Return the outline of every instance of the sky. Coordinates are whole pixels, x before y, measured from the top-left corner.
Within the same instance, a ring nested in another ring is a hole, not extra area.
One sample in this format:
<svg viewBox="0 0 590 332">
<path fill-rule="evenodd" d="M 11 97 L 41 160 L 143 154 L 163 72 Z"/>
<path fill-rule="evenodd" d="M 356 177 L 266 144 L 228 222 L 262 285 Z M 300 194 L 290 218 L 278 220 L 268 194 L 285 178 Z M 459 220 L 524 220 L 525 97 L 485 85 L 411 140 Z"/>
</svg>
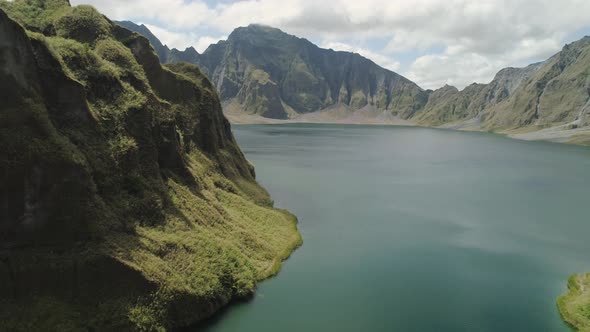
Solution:
<svg viewBox="0 0 590 332">
<path fill-rule="evenodd" d="M 326 0 L 125 0 L 71 0 L 72 5 L 91 4 L 113 20 L 128 20 L 144 24 L 165 44 L 172 48 L 184 49 L 192 45 L 201 53 L 211 44 L 226 38 L 237 27 L 255 23 L 277 27 L 288 33 L 307 39 L 321 47 L 358 53 L 385 67 L 409 78 L 425 89 L 435 89 L 448 84 L 461 89 L 472 83 L 489 83 L 500 69 L 507 67 L 518 67 L 544 60 L 559 51 L 565 44 L 590 34 L 590 0 Z"/>
</svg>

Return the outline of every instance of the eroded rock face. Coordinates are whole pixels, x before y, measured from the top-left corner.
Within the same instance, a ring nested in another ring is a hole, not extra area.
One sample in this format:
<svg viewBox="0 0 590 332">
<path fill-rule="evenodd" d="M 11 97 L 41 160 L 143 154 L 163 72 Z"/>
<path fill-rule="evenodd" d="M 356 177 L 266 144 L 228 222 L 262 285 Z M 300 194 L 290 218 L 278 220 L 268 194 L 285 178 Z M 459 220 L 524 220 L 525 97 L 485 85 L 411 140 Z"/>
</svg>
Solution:
<svg viewBox="0 0 590 332">
<path fill-rule="evenodd" d="M 499 128 L 516 128 L 526 126 L 536 126 L 541 127 L 580 122 L 585 113 L 585 106 L 590 98 L 588 91 L 588 83 L 590 60 L 590 37 L 586 37 L 578 41 L 567 45 L 560 52 L 541 64 L 534 65 L 534 70 L 527 72 L 526 76 L 507 98 L 493 107 L 488 108 L 485 113 L 485 127 L 490 129 Z"/>
<path fill-rule="evenodd" d="M 2 111 L 0 124 L 3 156 L 0 192 L 0 247 L 12 247 L 35 243 L 39 244 L 68 242 L 86 237 L 87 220 L 84 216 L 93 190 L 92 182 L 83 162 L 64 158 L 45 158 L 45 154 L 58 153 L 49 147 L 56 138 L 48 118 L 48 113 L 56 114 L 55 121 L 58 126 L 62 118 L 74 118 L 79 125 L 90 120 L 82 88 L 59 71 L 47 69 L 54 60 L 46 50 L 31 42 L 21 27 L 0 10 L 0 57 L 2 65 L 0 73 L 0 89 L 2 93 Z M 57 81 L 50 81 L 51 74 Z M 64 209 L 66 201 L 68 209 Z"/>
<path fill-rule="evenodd" d="M 132 22 L 128 21 L 118 21 L 117 24 L 131 31 L 136 31 L 141 35 L 147 38 L 154 49 L 160 60 L 164 63 L 168 62 L 168 58 L 170 50 L 167 46 L 163 45 L 159 39 L 144 25 L 138 25 Z"/>
<path fill-rule="evenodd" d="M 285 105 L 300 114 L 317 111 L 340 103 L 358 109 L 370 105 L 405 118 L 409 117 L 426 103 L 427 94 L 414 83 L 397 74 L 382 68 L 358 54 L 322 49 L 303 39 L 289 35 L 277 29 L 258 25 L 252 25 L 234 30 L 227 40 L 212 45 L 201 55 L 190 49 L 184 51 L 172 50 L 173 57 L 167 55 L 162 62 L 185 61 L 197 64 L 204 70 L 215 84 L 223 101 L 236 98 L 246 112 L 273 118 L 285 118 L 290 115 L 284 109 Z M 122 22 L 124 26 L 140 33 L 145 33 L 141 27 L 128 22 Z M 261 84 L 260 77 L 266 77 L 270 84 Z"/>
<path fill-rule="evenodd" d="M 461 91 L 451 86 L 445 86 L 430 93 L 428 102 L 423 109 L 418 111 L 412 119 L 420 124 L 437 126 L 452 123 L 476 119 L 475 125 L 479 126 L 485 118 L 484 111 L 507 99 L 543 65 L 541 63 L 522 68 L 506 68 L 497 73 L 494 79 L 488 84 L 471 84 Z"/>
<path fill-rule="evenodd" d="M 317 111 L 341 102 L 356 110 L 370 104 L 406 117 L 411 115 L 425 103 L 426 97 L 425 92 L 408 80 L 392 72 L 385 70 L 357 54 L 321 49 L 307 41 L 284 33 L 280 30 L 262 26 L 253 25 L 248 27 L 236 29 L 228 38 L 227 42 L 212 45 L 199 59 L 199 64 L 206 67 L 214 82 L 221 80 L 237 81 L 238 95 L 247 95 L 252 77 L 248 71 L 254 68 L 265 73 L 278 86 L 280 100 L 299 114 Z M 255 112 L 270 117 L 283 117 L 279 102 L 268 105 L 266 112 Z M 209 60 L 208 56 L 223 54 L 223 59 L 219 64 Z M 277 99 L 273 90 L 264 95 L 269 100 Z M 247 98 L 240 98 L 246 108 L 250 105 Z M 228 99 L 236 96 L 229 93 L 221 96 Z M 208 67 L 207 63 L 216 65 Z"/>
<path fill-rule="evenodd" d="M 1 71 L 4 80 L 2 82 L 10 82 L 16 84 L 10 84 L 4 83 L 2 91 L 7 91 L 4 97 L 8 96 L 8 91 L 12 92 L 13 90 L 20 89 L 29 90 L 34 88 L 31 84 L 36 76 L 33 70 L 34 59 L 32 55 L 31 45 L 27 42 L 27 37 L 23 33 L 22 28 L 14 22 L 9 20 L 4 12 L 0 13 L 2 20 L 0 23 L 0 54 L 3 60 Z"/>
<path fill-rule="evenodd" d="M 288 118 L 288 114 L 282 104 L 279 87 L 275 82 L 273 82 L 267 74 L 261 70 L 255 69 L 249 74 L 249 78 L 243 87 L 239 91 L 237 97 L 241 105 L 243 105 L 245 111 L 252 114 L 259 114 L 263 116 L 271 118 L 284 119 Z"/>
</svg>

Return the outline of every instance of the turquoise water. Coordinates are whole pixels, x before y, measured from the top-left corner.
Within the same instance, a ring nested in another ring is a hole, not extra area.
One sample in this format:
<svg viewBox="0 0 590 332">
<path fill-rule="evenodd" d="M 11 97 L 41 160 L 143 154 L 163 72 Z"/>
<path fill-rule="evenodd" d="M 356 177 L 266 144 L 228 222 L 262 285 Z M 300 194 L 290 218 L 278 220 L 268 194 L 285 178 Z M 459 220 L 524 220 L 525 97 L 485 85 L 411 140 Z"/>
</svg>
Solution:
<svg viewBox="0 0 590 332">
<path fill-rule="evenodd" d="M 259 180 L 270 192 L 278 206 L 289 209 L 299 217 L 304 243 L 285 264 L 278 277 L 262 282 L 253 301 L 232 306 L 214 319 L 205 330 L 209 332 L 232 331 L 568 331 L 556 309 L 555 298 L 564 291 L 569 274 L 590 270 L 590 149 L 550 143 L 518 141 L 490 134 L 458 132 L 423 128 L 325 125 L 265 125 L 261 126 L 234 126 L 233 130 L 247 158 L 255 164 Z"/>
</svg>

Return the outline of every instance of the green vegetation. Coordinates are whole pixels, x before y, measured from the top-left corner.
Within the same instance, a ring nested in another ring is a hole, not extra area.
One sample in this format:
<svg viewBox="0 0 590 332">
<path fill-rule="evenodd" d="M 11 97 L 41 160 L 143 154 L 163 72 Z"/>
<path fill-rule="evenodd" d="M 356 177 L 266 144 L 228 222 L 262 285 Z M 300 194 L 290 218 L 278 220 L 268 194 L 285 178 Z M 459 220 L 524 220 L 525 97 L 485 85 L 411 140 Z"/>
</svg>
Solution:
<svg viewBox="0 0 590 332">
<path fill-rule="evenodd" d="M 175 63 L 167 64 L 166 63 L 165 67 L 172 71 L 182 75 L 190 80 L 201 88 L 206 89 L 211 93 L 213 93 L 214 89 L 211 83 L 196 65 L 191 64 L 182 62 Z"/>
<path fill-rule="evenodd" d="M 152 34 L 150 30 L 144 25 L 137 25 L 132 22 L 128 21 L 118 21 L 117 24 L 132 31 L 138 32 L 141 35 L 147 38 L 152 46 L 156 52 L 162 63 L 167 63 L 168 57 L 173 56 L 170 54 L 171 50 L 166 46 L 161 43 L 156 36 Z M 191 61 L 185 60 L 181 60 L 184 61 L 189 62 Z M 173 62 L 179 62 L 179 60 Z"/>
<path fill-rule="evenodd" d="M 36 37 L 41 41 L 47 44 L 50 49 L 54 52 L 60 62 L 64 65 L 64 69 L 67 73 L 71 74 L 74 79 L 85 85 L 96 79 L 117 79 L 119 75 L 118 71 L 120 67 L 116 67 L 99 56 L 96 53 L 88 44 L 82 44 L 72 40 L 59 37 L 52 37 L 42 38 Z"/>
<path fill-rule="evenodd" d="M 95 47 L 94 50 L 99 57 L 113 64 L 117 69 L 121 70 L 123 75 L 130 75 L 141 81 L 147 81 L 142 67 L 138 64 L 130 50 L 121 43 L 111 39 L 105 39 L 98 42 Z"/>
<path fill-rule="evenodd" d="M 146 39 L 112 24 L 89 5 L 70 8 L 66 1 L 17 0 L 13 2 L 0 1 L 0 6 L 11 18 L 0 12 L 2 47 L 23 50 L 17 57 L 8 51 L 0 76 L 0 96 L 4 103 L 0 116 L 0 203 L 2 221 L 0 225 L 0 330 L 15 331 L 46 330 L 166 330 L 191 324 L 209 316 L 232 299 L 249 296 L 254 292 L 257 282 L 278 272 L 282 261 L 301 243 L 294 215 L 274 208 L 268 193 L 255 182 L 253 169 L 237 146 L 212 85 L 195 65 L 175 64 L 162 68 Z"/>
<path fill-rule="evenodd" d="M 574 275 L 568 279 L 568 289 L 567 293 L 558 298 L 557 303 L 558 307 L 563 318 L 569 325 L 580 331 L 590 331 L 590 274 L 583 274 L 581 275 Z"/>
<path fill-rule="evenodd" d="M 360 90 L 356 90 L 358 91 L 353 92 L 351 97 L 350 106 L 354 109 L 359 109 L 363 107 L 367 104 L 367 100 L 366 96 L 364 92 Z"/>
<path fill-rule="evenodd" d="M 29 30 L 37 32 L 41 32 L 48 33 L 54 30 L 54 22 L 63 15 L 71 10 L 66 0 L 16 0 L 11 2 L 4 0 L 0 2 L 0 9 L 4 10 L 8 15 L 17 21 Z"/>
<path fill-rule="evenodd" d="M 275 118 L 287 118 L 287 114 L 281 102 L 280 91 L 278 85 L 270 78 L 269 74 L 262 70 L 258 69 L 252 69 L 246 73 L 246 79 L 244 84 L 238 95 L 238 99 L 242 105 L 244 111 L 251 114 L 261 114 L 259 115 Z"/>
<path fill-rule="evenodd" d="M 413 119 L 419 123 L 435 126 L 447 123 L 451 123 L 471 118 L 478 114 L 482 107 L 479 99 L 477 98 L 485 86 L 478 84 L 474 84 L 467 87 L 460 92 L 454 87 L 446 86 L 431 93 L 424 109 L 417 112 Z"/>
<path fill-rule="evenodd" d="M 531 127 L 536 126 L 542 128 L 548 124 L 560 124 L 574 120 L 578 112 L 588 99 L 588 95 L 581 82 L 586 80 L 587 74 L 583 69 L 588 66 L 588 59 L 574 55 L 575 60 L 571 59 L 572 48 L 566 46 L 560 53 L 546 61 L 531 74 L 529 79 L 522 82 L 508 98 L 486 109 L 485 114 L 486 122 L 484 127 L 491 130 L 513 129 L 523 127 Z M 583 40 L 577 42 L 575 49 L 587 47 L 587 42 Z M 569 59 L 565 63 L 563 59 Z"/>
<path fill-rule="evenodd" d="M 79 5 L 81 6 L 74 7 L 62 15 L 54 22 L 55 26 L 56 34 L 60 37 L 72 39 L 85 43 L 93 43 L 99 39 L 103 38 L 107 38 L 110 32 L 111 24 L 107 19 L 92 7 L 87 5 Z"/>
</svg>

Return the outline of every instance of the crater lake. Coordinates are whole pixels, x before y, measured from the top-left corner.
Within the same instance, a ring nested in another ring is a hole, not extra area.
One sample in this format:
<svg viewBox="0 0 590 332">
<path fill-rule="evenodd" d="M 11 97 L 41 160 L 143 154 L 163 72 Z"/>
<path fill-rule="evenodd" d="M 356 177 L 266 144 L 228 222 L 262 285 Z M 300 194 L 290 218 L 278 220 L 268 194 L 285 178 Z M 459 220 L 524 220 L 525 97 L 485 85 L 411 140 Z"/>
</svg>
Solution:
<svg viewBox="0 0 590 332">
<path fill-rule="evenodd" d="M 295 124 L 284 125 L 234 125 L 233 130 L 246 156 L 256 167 L 258 180 L 271 193 L 277 207 L 285 208 L 297 215 L 304 243 L 285 263 L 279 276 L 261 283 L 252 301 L 234 304 L 207 322 L 204 330 L 211 332 L 254 331 L 570 331 L 560 318 L 555 299 L 565 291 L 568 276 L 590 270 L 590 200 L 590 148 L 543 142 L 520 141 L 497 135 L 411 127 Z"/>
</svg>

